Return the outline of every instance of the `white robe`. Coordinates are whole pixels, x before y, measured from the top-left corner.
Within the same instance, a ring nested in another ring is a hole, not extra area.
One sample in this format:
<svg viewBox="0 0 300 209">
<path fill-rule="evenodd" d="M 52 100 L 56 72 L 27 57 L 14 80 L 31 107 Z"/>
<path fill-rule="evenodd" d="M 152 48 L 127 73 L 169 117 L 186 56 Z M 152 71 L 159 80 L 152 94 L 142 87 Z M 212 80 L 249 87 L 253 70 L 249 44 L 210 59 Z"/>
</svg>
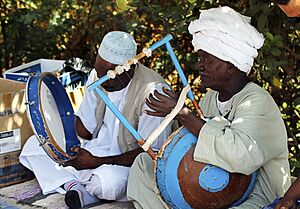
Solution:
<svg viewBox="0 0 300 209">
<path fill-rule="evenodd" d="M 20 158 L 20 162 L 25 166 L 34 172 L 44 194 L 55 192 L 66 193 L 60 186 L 71 180 L 78 180 L 84 184 L 89 192 L 103 199 L 118 200 L 123 200 L 127 198 L 125 194 L 129 169 L 128 167 L 113 165 L 103 165 L 95 169 L 90 169 L 78 171 L 71 167 L 64 168 L 50 159 L 39 145 L 38 141 L 35 136 L 31 136 L 24 146 Z M 96 139 L 84 142 L 81 146 L 96 156 L 108 156 L 121 154 L 117 141 L 119 126 L 119 121 L 107 107 L 106 109 L 103 124 Z M 77 114 L 91 134 L 97 125 L 95 111 L 97 99 L 94 92 L 86 91 L 81 105 Z M 137 130 L 144 139 L 162 122 L 163 118 L 153 117 L 142 113 Z M 108 93 L 108 96 L 118 109 L 122 112 L 125 102 L 125 98 L 128 88 L 115 92 Z M 167 126 L 169 127 L 163 132 L 152 146 L 153 150 L 158 150 L 170 134 L 171 130 L 171 126 Z M 96 77 L 96 72 L 92 71 L 86 85 L 89 85 Z M 96 183 L 90 181 L 93 174 L 99 177 L 100 182 Z M 157 84 L 153 90 L 156 89 L 161 92 L 162 84 Z M 145 108 L 150 109 L 145 104 Z M 100 185 L 101 189 L 99 190 Z"/>
</svg>

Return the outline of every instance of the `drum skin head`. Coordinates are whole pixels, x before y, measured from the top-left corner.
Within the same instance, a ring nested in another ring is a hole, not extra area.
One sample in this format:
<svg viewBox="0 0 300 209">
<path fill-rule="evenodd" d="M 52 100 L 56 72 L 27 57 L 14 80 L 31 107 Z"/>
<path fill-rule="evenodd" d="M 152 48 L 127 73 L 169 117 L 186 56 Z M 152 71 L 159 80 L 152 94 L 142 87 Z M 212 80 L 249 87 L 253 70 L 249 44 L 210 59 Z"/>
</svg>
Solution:
<svg viewBox="0 0 300 209">
<path fill-rule="evenodd" d="M 199 162 L 193 160 L 193 155 L 197 138 L 186 129 L 182 128 L 172 134 L 159 152 L 155 166 L 156 180 L 157 186 L 164 201 L 173 208 L 178 208 L 221 209 L 225 209 L 231 206 L 238 205 L 247 199 L 253 188 L 256 177 L 256 173 L 248 176 L 236 173 L 230 173 L 216 166 Z"/>
</svg>

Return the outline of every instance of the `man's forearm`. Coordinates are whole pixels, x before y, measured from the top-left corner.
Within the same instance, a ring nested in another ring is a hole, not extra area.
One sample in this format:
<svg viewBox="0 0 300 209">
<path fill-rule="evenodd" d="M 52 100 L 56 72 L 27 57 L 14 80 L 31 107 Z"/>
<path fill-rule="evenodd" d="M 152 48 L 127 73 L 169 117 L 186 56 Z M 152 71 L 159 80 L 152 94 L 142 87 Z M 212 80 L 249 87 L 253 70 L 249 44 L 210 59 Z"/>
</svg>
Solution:
<svg viewBox="0 0 300 209">
<path fill-rule="evenodd" d="M 82 139 L 90 140 L 92 139 L 92 135 L 85 127 L 81 120 L 78 116 L 76 116 L 76 120 L 75 124 L 76 132 L 78 136 L 84 138 Z"/>
<path fill-rule="evenodd" d="M 142 151 L 144 150 L 140 147 L 136 149 L 119 155 L 103 157 L 94 157 L 93 163 L 95 168 L 100 166 L 104 164 L 118 165 L 130 167 L 133 163 L 135 159 Z"/>
<path fill-rule="evenodd" d="M 294 182 L 285 195 L 286 196 L 292 197 L 297 200 L 298 199 L 300 199 L 300 177 L 298 177 L 298 179 Z"/>
<path fill-rule="evenodd" d="M 176 117 L 175 119 L 176 119 L 183 125 L 194 135 L 195 135 L 197 138 L 202 127 L 205 123 L 205 121 L 204 121 L 190 110 L 188 108 L 184 107 L 179 113 Z"/>
</svg>

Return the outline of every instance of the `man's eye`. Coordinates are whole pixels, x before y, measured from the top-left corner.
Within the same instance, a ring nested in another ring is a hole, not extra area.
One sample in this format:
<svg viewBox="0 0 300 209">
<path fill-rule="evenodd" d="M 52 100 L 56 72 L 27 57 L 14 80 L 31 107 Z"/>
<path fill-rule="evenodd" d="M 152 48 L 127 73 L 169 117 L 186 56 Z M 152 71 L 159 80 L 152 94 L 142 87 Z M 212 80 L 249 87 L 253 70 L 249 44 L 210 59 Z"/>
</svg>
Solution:
<svg viewBox="0 0 300 209">
<path fill-rule="evenodd" d="M 202 61 L 200 62 L 204 62 L 208 61 L 208 58 L 206 57 L 201 57 L 203 58 L 199 58 L 199 62 Z"/>
</svg>

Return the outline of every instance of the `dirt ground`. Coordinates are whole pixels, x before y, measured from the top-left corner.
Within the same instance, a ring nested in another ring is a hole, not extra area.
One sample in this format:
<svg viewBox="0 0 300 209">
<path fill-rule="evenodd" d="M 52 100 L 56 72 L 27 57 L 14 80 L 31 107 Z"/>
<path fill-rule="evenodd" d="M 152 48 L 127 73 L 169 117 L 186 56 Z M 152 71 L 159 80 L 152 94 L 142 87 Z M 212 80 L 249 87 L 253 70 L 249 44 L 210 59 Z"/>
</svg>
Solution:
<svg viewBox="0 0 300 209">
<path fill-rule="evenodd" d="M 64 195 L 59 194 L 57 193 L 49 195 L 43 195 L 37 181 L 34 179 L 29 181 L 0 189 L 0 209 L 29 209 L 34 208 L 57 209 L 68 209 L 64 201 Z M 127 201 L 127 203 L 115 202 L 105 203 L 103 202 L 98 204 L 94 204 L 83 208 L 100 209 L 134 209 L 133 205 Z"/>
</svg>

